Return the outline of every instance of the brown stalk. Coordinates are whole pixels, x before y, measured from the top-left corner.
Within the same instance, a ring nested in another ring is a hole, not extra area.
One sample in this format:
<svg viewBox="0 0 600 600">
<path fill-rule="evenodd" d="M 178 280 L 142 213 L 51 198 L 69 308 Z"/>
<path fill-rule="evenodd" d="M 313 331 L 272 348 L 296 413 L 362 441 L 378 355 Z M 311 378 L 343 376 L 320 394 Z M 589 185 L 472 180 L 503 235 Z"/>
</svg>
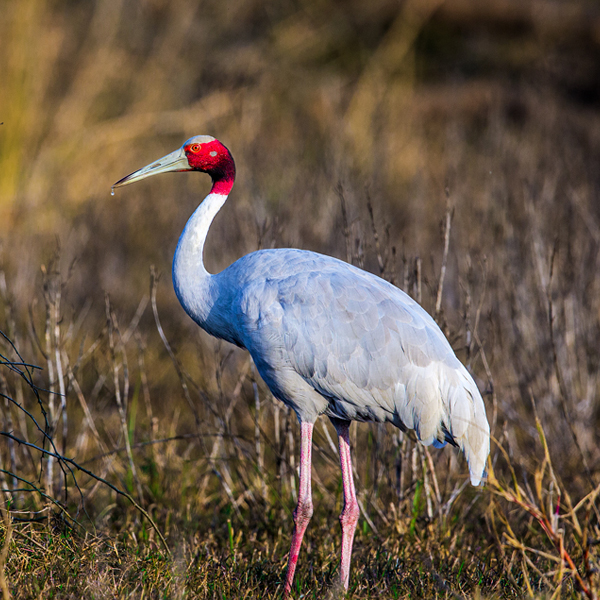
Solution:
<svg viewBox="0 0 600 600">
<path fill-rule="evenodd" d="M 577 568 L 573 559 L 564 546 L 562 533 L 553 526 L 552 520 L 545 511 L 542 504 L 538 507 L 526 499 L 526 495 L 516 481 L 516 477 L 513 476 L 514 491 L 504 489 L 496 478 L 492 467 L 489 463 L 488 484 L 494 493 L 500 496 L 509 502 L 518 506 L 533 517 L 539 524 L 557 551 L 560 559 L 568 565 L 571 573 L 582 591 L 590 600 L 596 600 L 596 596 L 588 576 L 588 584 L 584 581 Z M 524 547 L 511 531 L 510 535 L 511 545 L 517 546 L 523 551 Z M 538 428 L 544 447 L 547 448 L 545 437 L 541 428 L 541 423 L 537 420 Z M 549 464 L 549 456 L 546 456 L 542 470 L 545 464 Z M 505 456 L 508 462 L 508 457 L 502 447 L 498 446 Z"/>
<path fill-rule="evenodd" d="M 105 304 L 110 352 L 113 374 L 114 392 L 120 418 L 120 422 L 130 469 L 136 486 L 139 499 L 143 502 L 143 492 L 135 464 L 131 444 L 127 423 L 127 408 L 129 381 L 127 372 L 125 350 L 121 346 L 120 358 L 124 373 L 123 378 L 123 396 L 121 396 L 121 388 L 119 372 L 119 364 L 117 360 L 117 347 L 114 337 L 114 332 L 118 333 L 118 327 L 116 316 L 111 308 L 108 293 L 105 296 Z"/>
<path fill-rule="evenodd" d="M 435 311 L 435 317 L 437 321 L 440 314 L 442 305 L 442 299 L 444 283 L 446 273 L 449 247 L 451 224 L 453 210 L 450 206 L 449 193 L 446 189 L 446 209 L 443 233 L 444 241 L 444 247 L 442 257 L 442 261 L 436 298 Z"/>
<path fill-rule="evenodd" d="M 592 488 L 596 487 L 595 486 L 587 458 L 579 442 L 572 419 L 569 408 L 569 403 L 573 404 L 563 377 L 558 356 L 557 346 L 554 331 L 554 312 L 552 298 L 552 283 L 554 271 L 554 264 L 556 256 L 558 252 L 558 239 L 556 239 L 552 249 L 549 278 L 548 285 L 546 290 L 548 306 L 548 323 L 553 356 L 553 361 L 555 372 L 559 386 L 561 405 L 572 437 L 576 447 L 580 455 L 585 472 Z"/>
<path fill-rule="evenodd" d="M 5 530 L 5 537 L 4 542 L 0 551 L 0 589 L 2 590 L 3 600 L 10 600 L 11 596 L 6 578 L 6 574 L 5 572 L 7 559 L 13 531 L 10 514 L 5 505 L 4 500 L 0 504 L 0 510 L 4 522 Z"/>
</svg>

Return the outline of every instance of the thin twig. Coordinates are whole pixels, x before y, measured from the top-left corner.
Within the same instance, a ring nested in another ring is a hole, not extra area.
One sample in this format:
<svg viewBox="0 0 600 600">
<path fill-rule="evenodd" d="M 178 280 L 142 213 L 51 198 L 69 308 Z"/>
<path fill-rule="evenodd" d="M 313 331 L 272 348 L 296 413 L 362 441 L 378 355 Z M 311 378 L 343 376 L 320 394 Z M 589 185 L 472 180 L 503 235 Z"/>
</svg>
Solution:
<svg viewBox="0 0 600 600">
<path fill-rule="evenodd" d="M 440 272 L 435 308 L 435 318 L 438 319 L 441 310 L 444 281 L 446 272 L 449 249 L 449 245 L 452 215 L 453 211 L 450 205 L 448 188 L 446 191 L 446 209 L 444 227 L 444 247 Z"/>
<path fill-rule="evenodd" d="M 558 356 L 557 346 L 554 331 L 554 314 L 552 298 L 552 283 L 554 271 L 554 264 L 556 256 L 558 252 L 558 237 L 553 246 L 550 263 L 550 270 L 548 284 L 546 292 L 548 305 L 548 321 L 555 373 L 558 381 L 562 409 L 575 445 L 580 455 L 585 472 L 592 489 L 596 486 L 585 454 L 579 442 L 571 416 L 568 404 L 570 397 L 562 373 Z"/>
<path fill-rule="evenodd" d="M 56 453 L 51 452 L 45 449 L 20 439 L 7 432 L 0 432 L 0 435 L 11 438 L 20 444 L 25 445 L 34 449 L 45 455 L 50 455 L 62 462 L 67 463 L 76 469 L 84 473 L 97 481 L 104 484 L 116 493 L 126 498 L 148 521 L 159 537 L 167 553 L 171 555 L 170 550 L 163 535 L 154 521 L 147 511 L 140 506 L 131 495 L 126 492 L 121 490 L 106 480 L 98 476 L 89 470 L 85 468 L 73 460 Z M 54 502 L 59 506 L 54 500 L 47 495 L 43 495 Z"/>
</svg>

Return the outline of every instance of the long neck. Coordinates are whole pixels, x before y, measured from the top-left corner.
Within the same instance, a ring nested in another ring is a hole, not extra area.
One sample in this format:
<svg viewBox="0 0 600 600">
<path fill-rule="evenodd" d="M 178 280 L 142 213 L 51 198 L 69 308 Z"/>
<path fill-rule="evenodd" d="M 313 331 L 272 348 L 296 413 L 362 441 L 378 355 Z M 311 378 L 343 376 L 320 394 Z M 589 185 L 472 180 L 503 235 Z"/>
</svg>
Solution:
<svg viewBox="0 0 600 600">
<path fill-rule="evenodd" d="M 229 191 L 233 184 L 224 186 L 222 181 L 216 181 L 211 191 L 198 207 L 188 221 L 180 237 L 174 257 L 172 274 L 175 291 L 180 302 L 190 317 L 207 330 L 207 322 L 215 300 L 211 291 L 210 281 L 212 276 L 205 269 L 203 258 L 203 251 L 206 238 L 212 221 L 227 199 Z"/>
</svg>

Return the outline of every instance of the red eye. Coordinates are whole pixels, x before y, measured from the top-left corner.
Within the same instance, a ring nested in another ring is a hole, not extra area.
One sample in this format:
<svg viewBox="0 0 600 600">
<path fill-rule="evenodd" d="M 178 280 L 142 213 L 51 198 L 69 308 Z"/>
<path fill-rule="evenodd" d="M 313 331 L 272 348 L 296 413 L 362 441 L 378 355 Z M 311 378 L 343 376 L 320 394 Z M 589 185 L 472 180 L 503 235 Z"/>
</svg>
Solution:
<svg viewBox="0 0 600 600">
<path fill-rule="evenodd" d="M 195 153 L 197 153 L 200 149 L 200 145 L 198 144 L 193 144 L 190 148 L 191 151 Z"/>
</svg>

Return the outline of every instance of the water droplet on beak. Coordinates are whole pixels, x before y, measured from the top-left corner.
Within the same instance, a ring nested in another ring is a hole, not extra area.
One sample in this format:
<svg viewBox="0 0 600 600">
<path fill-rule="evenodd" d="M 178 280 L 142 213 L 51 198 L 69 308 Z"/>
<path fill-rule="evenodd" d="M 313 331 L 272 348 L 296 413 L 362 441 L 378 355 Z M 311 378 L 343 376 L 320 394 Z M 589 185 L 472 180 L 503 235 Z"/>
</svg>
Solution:
<svg viewBox="0 0 600 600">
<path fill-rule="evenodd" d="M 111 196 L 114 196 L 114 187 L 111 187 Z"/>
</svg>

